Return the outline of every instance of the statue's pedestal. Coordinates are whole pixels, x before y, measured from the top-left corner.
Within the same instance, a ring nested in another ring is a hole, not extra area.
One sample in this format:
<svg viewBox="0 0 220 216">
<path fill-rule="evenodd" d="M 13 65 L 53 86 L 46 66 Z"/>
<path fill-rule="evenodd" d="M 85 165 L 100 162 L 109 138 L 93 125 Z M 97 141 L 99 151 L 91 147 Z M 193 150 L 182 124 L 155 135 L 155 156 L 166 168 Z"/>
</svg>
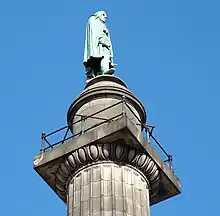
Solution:
<svg viewBox="0 0 220 216">
<path fill-rule="evenodd" d="M 71 105 L 68 111 L 67 118 L 68 124 L 71 125 L 71 130 L 74 135 L 79 135 L 91 129 L 96 125 L 101 124 L 109 124 L 109 119 L 115 120 L 121 116 L 123 111 L 126 115 L 133 123 L 138 129 L 139 133 L 142 129 L 140 125 L 139 118 L 142 122 L 146 122 L 146 115 L 144 107 L 135 95 L 129 90 L 124 82 L 120 79 L 116 77 L 108 75 L 103 76 L 99 76 L 91 80 L 86 86 L 84 90 L 74 101 Z M 123 102 L 124 99 L 126 101 L 127 107 Z M 72 123 L 77 122 L 76 125 Z M 79 120 L 83 119 L 83 121 Z"/>
</svg>

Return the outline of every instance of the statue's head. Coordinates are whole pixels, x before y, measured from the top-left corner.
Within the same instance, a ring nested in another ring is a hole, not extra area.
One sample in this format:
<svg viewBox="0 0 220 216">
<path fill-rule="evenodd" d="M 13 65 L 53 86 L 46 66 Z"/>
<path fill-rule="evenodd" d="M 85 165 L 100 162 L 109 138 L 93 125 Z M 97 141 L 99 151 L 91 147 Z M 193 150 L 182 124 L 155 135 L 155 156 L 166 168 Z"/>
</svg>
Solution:
<svg viewBox="0 0 220 216">
<path fill-rule="evenodd" d="M 103 11 L 99 11 L 94 14 L 96 18 L 99 18 L 101 22 L 102 21 L 104 23 L 105 23 L 107 18 L 107 14 Z"/>
</svg>

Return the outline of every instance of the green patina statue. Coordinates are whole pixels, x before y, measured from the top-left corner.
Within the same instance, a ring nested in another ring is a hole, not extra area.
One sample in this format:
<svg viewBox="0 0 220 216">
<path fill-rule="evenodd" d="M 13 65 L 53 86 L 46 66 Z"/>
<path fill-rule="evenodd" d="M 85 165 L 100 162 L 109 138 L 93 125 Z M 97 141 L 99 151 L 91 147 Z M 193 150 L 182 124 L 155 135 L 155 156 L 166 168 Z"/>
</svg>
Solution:
<svg viewBox="0 0 220 216">
<path fill-rule="evenodd" d="M 115 68 L 114 70 L 113 55 L 112 45 L 111 43 L 110 34 L 107 28 L 106 23 L 107 14 L 103 11 L 99 11 L 92 15 L 89 19 L 86 28 L 86 35 L 84 55 L 84 64 L 86 72 L 87 77 L 87 81 L 94 77 L 98 76 L 99 75 L 108 74 L 113 75 Z"/>
</svg>

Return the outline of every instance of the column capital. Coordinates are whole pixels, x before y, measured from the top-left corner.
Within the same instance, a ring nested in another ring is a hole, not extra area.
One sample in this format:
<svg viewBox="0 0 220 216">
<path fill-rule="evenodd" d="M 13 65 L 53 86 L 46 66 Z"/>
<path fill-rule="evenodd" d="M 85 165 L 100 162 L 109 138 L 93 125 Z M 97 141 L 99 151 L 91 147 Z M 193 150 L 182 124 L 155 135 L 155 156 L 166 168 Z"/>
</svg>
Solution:
<svg viewBox="0 0 220 216">
<path fill-rule="evenodd" d="M 124 144 L 120 140 L 112 143 L 96 144 L 91 144 L 87 146 L 79 148 L 70 154 L 66 156 L 65 160 L 59 166 L 55 175 L 56 191 L 62 199 L 66 202 L 67 196 L 67 190 L 69 183 L 74 176 L 83 169 L 84 169 L 97 164 L 113 162 L 116 164 L 119 164 L 123 166 L 128 166 L 133 168 L 142 173 L 145 178 L 146 178 L 149 185 L 150 195 L 151 198 L 157 194 L 159 187 L 160 177 L 158 168 L 154 161 L 150 157 L 146 152 L 132 148 Z"/>
</svg>

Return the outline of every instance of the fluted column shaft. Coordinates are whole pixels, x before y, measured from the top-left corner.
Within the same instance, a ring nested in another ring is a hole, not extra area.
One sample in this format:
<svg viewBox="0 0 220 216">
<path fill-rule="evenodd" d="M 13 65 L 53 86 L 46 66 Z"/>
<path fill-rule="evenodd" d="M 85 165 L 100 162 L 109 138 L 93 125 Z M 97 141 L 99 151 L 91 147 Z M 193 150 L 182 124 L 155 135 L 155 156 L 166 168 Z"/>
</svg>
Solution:
<svg viewBox="0 0 220 216">
<path fill-rule="evenodd" d="M 89 215 L 100 216 L 150 216 L 149 199 L 149 189 L 147 180 L 142 175 L 140 172 L 133 168 L 125 165 L 121 165 L 110 162 L 108 163 L 97 164 L 83 169 L 75 175 L 69 184 L 68 191 L 68 198 L 67 202 L 68 206 L 68 216 L 85 216 Z"/>
</svg>

